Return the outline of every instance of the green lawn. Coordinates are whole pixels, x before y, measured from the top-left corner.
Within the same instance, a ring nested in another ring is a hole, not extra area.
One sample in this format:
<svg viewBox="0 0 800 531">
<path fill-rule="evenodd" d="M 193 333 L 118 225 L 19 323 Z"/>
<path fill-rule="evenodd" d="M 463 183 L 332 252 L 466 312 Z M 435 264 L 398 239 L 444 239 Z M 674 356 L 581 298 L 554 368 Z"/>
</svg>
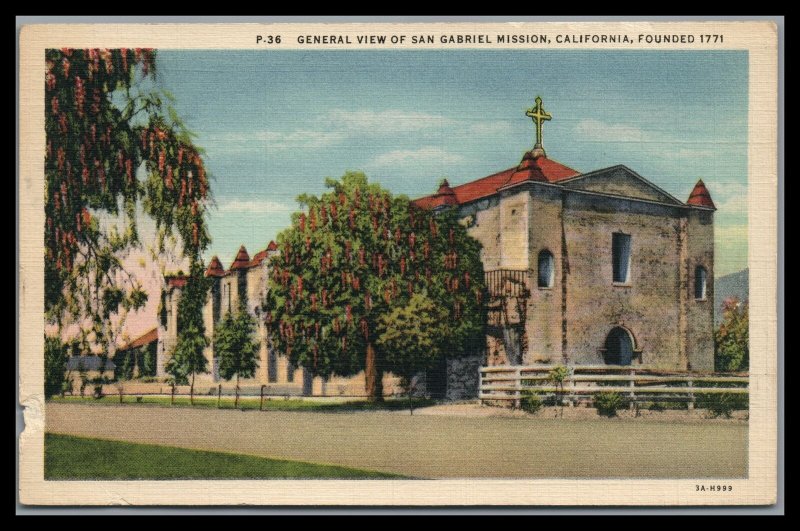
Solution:
<svg viewBox="0 0 800 531">
<path fill-rule="evenodd" d="M 397 410 L 408 409 L 408 398 L 389 398 L 380 403 L 363 400 L 334 401 L 307 400 L 300 398 L 293 398 L 287 399 L 274 397 L 269 400 L 265 398 L 263 405 L 263 410 L 284 411 L 301 411 L 334 412 L 381 410 Z M 218 408 L 217 396 L 196 395 L 194 399 L 194 406 L 191 406 L 189 396 L 175 396 L 173 405 L 169 396 L 141 396 L 140 401 L 134 396 L 123 396 L 124 405 L 142 406 L 193 407 Z M 82 397 L 78 396 L 54 397 L 49 400 L 59 403 L 73 403 L 107 405 L 120 405 L 119 395 L 108 395 L 96 400 L 90 396 Z M 260 397 L 240 397 L 239 409 L 256 410 L 260 409 Z M 234 409 L 234 396 L 223 396 L 220 401 L 219 409 Z M 435 405 L 435 400 L 420 398 L 414 398 L 413 403 L 415 408 Z"/>
<path fill-rule="evenodd" d="M 123 480 L 146 479 L 156 480 L 187 479 L 366 479 L 401 478 L 402 476 L 379 472 L 296 461 L 273 459 L 229 453 L 193 450 L 155 445 L 130 443 L 45 433 L 45 480 Z"/>
</svg>

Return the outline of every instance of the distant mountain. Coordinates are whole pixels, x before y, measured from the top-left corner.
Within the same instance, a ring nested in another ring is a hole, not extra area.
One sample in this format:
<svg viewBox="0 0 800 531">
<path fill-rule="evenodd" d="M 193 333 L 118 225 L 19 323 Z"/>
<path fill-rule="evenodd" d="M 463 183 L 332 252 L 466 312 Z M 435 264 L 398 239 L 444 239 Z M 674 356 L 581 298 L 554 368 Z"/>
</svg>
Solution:
<svg viewBox="0 0 800 531">
<path fill-rule="evenodd" d="M 715 293 L 715 303 L 714 316 L 715 326 L 720 323 L 722 316 L 721 307 L 723 302 L 730 297 L 736 297 L 741 301 L 747 301 L 749 296 L 749 268 L 744 270 L 726 275 L 715 279 L 714 287 Z"/>
</svg>

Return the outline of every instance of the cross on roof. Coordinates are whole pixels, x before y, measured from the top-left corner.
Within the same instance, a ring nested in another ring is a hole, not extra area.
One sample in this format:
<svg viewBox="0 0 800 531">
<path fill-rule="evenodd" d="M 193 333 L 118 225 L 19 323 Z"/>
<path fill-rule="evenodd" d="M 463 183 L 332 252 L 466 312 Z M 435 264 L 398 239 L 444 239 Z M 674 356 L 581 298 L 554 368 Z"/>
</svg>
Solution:
<svg viewBox="0 0 800 531">
<path fill-rule="evenodd" d="M 544 152 L 542 142 L 542 125 L 544 121 L 548 121 L 552 119 L 552 115 L 544 111 L 541 97 L 537 96 L 535 100 L 535 106 L 527 110 L 525 114 L 533 120 L 536 126 L 536 139 L 534 147 L 534 150 L 542 150 L 542 155 Z"/>
</svg>

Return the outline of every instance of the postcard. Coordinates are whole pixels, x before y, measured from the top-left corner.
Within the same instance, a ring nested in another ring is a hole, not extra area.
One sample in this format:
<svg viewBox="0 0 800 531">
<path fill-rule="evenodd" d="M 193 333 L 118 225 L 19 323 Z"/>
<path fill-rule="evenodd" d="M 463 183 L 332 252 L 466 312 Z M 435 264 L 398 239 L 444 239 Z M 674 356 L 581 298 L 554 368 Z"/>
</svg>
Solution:
<svg viewBox="0 0 800 531">
<path fill-rule="evenodd" d="M 19 400 L 26 422 L 19 441 L 19 496 L 26 505 L 495 506 L 773 505 L 777 490 L 777 322 L 778 44 L 773 22 L 749 22 L 555 22 L 176 24 L 65 24 L 24 26 L 20 34 L 19 211 Z"/>
</svg>

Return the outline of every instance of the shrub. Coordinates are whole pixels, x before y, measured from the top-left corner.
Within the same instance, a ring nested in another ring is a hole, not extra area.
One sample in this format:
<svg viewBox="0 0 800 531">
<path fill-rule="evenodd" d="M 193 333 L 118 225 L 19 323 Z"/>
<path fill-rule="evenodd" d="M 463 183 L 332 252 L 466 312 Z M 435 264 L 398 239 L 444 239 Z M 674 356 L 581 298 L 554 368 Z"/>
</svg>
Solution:
<svg viewBox="0 0 800 531">
<path fill-rule="evenodd" d="M 528 390 L 524 390 L 522 394 L 520 405 L 523 410 L 529 413 L 536 413 L 542 408 L 543 404 L 542 399 L 536 391 Z"/>
<path fill-rule="evenodd" d="M 601 392 L 594 396 L 594 405 L 599 415 L 610 417 L 616 416 L 617 412 L 623 405 L 623 398 L 618 392 Z"/>
<path fill-rule="evenodd" d="M 730 418 L 733 411 L 738 410 L 746 410 L 749 406 L 749 402 L 748 395 L 744 394 L 730 393 L 705 393 L 697 396 L 697 405 L 702 408 L 708 410 L 712 417 L 717 418 L 719 417 Z"/>
<path fill-rule="evenodd" d="M 648 405 L 648 409 L 651 411 L 664 411 L 666 408 L 663 402 L 653 402 Z"/>
<path fill-rule="evenodd" d="M 60 393 L 65 378 L 66 360 L 66 349 L 59 338 L 55 337 L 45 337 L 44 363 L 45 367 L 45 397 L 50 397 Z"/>
</svg>

